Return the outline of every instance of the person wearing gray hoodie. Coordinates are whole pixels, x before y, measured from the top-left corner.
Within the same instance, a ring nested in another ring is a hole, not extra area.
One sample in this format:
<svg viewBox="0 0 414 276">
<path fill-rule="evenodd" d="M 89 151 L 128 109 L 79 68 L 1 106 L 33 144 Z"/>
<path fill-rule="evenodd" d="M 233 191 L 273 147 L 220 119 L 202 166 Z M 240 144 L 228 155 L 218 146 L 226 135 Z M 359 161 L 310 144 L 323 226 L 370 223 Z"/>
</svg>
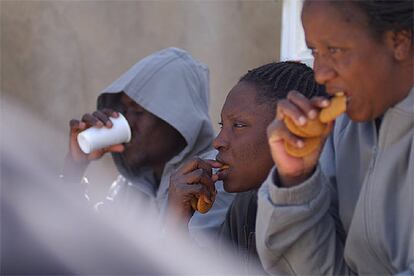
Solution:
<svg viewBox="0 0 414 276">
<path fill-rule="evenodd" d="M 214 132 L 208 112 L 209 94 L 209 72 L 207 66 L 191 57 L 186 51 L 176 48 L 168 48 L 149 55 L 137 63 L 114 82 L 102 91 L 97 101 L 98 111 L 83 115 L 82 120 L 71 120 L 70 145 L 64 168 L 65 182 L 80 182 L 90 160 L 96 160 L 106 153 L 111 153 L 117 168 L 120 174 L 111 186 L 105 200 L 95 205 L 98 211 L 108 213 L 116 213 L 121 210 L 123 216 L 129 215 L 134 220 L 144 213 L 153 215 L 159 225 L 163 224 L 167 202 L 170 175 L 185 161 L 195 157 L 212 158 L 217 154 L 211 146 L 214 136 Z M 130 142 L 94 151 L 87 155 L 81 151 L 76 141 L 76 137 L 78 133 L 91 126 L 104 127 L 112 127 L 109 117 L 119 117 L 118 111 L 125 116 L 132 130 L 132 137 Z M 207 214 L 195 213 L 189 224 L 190 234 L 202 246 L 207 234 L 215 232 L 224 220 L 227 209 L 233 199 L 233 195 L 225 192 L 221 182 L 216 185 L 217 193 L 215 203 Z"/>
<path fill-rule="evenodd" d="M 275 166 L 259 191 L 256 230 L 257 249 L 262 263 L 267 272 L 274 275 L 414 275 L 414 56 L 413 1 L 382 0 L 360 1 L 327 1 L 305 0 L 302 12 L 302 21 L 305 32 L 306 43 L 313 53 L 315 78 L 318 83 L 326 86 L 327 93 L 331 95 L 341 92 L 346 98 L 346 113 L 339 117 L 323 136 L 324 148 L 316 150 L 302 157 L 290 156 L 285 149 L 285 143 L 297 148 L 305 147 L 306 141 L 292 133 L 284 122 L 288 116 L 299 127 L 316 118 L 321 109 L 335 102 L 322 98 L 306 99 L 293 90 L 289 93 L 287 99 L 279 102 L 277 108 L 277 117 L 268 128 L 269 143 Z"/>
</svg>

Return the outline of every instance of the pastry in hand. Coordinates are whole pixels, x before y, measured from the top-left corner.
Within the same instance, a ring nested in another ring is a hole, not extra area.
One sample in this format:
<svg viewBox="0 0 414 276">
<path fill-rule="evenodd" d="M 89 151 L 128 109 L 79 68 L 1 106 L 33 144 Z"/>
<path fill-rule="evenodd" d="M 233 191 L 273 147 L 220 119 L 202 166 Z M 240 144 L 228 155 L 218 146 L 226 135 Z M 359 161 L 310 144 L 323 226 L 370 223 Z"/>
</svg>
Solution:
<svg viewBox="0 0 414 276">
<path fill-rule="evenodd" d="M 332 98 L 330 104 L 327 108 L 322 109 L 319 115 L 319 118 L 320 122 L 325 123 L 332 121 L 346 110 L 346 99 L 345 95 L 341 92 L 335 94 L 335 97 Z"/>
<path fill-rule="evenodd" d="M 205 213 L 209 211 L 212 206 L 213 202 L 209 203 L 205 201 L 203 196 L 201 196 L 198 198 L 194 197 L 191 201 L 191 205 L 193 209 L 199 212 L 204 214 Z"/>
<path fill-rule="evenodd" d="M 306 124 L 302 126 L 297 126 L 292 119 L 286 116 L 284 119 L 284 123 L 289 130 L 291 132 L 297 136 L 303 138 L 304 145 L 301 149 L 290 144 L 285 141 L 284 145 L 286 152 L 290 155 L 294 157 L 303 157 L 308 155 L 318 149 L 321 145 L 322 141 L 321 137 L 328 128 L 328 123 L 332 121 L 346 110 L 346 97 L 342 92 L 338 92 L 331 100 L 331 104 L 327 107 L 321 110 L 318 118 L 312 120 L 308 120 Z"/>
<path fill-rule="evenodd" d="M 215 195 L 212 196 L 212 198 L 210 198 L 211 203 L 209 203 L 205 200 L 203 195 L 198 198 L 196 197 L 192 198 L 191 203 L 192 208 L 196 211 L 201 212 L 199 213 L 204 213 L 208 212 L 211 208 L 213 204 L 215 197 Z M 218 169 L 221 170 L 227 169 L 231 166 L 227 165 L 223 165 Z"/>
</svg>

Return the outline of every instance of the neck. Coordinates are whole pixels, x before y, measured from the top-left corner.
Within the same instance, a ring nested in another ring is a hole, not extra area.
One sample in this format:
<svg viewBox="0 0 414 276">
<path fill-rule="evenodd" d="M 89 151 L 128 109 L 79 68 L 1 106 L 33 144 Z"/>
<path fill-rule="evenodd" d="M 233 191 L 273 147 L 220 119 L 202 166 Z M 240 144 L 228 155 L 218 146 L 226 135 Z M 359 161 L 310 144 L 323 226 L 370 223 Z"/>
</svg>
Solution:
<svg viewBox="0 0 414 276">
<path fill-rule="evenodd" d="M 414 72 L 413 65 L 414 67 L 414 62 L 407 62 L 402 66 L 401 65 L 400 70 L 395 70 L 394 75 L 398 77 L 393 82 L 388 84 L 390 89 L 390 91 L 394 91 L 395 95 L 394 98 L 395 96 L 394 104 L 397 104 L 406 98 L 410 92 L 414 84 Z"/>
<path fill-rule="evenodd" d="M 154 175 L 156 182 L 156 186 L 158 187 L 161 181 L 161 180 L 165 165 L 165 163 L 151 167 L 153 168 Z"/>
</svg>

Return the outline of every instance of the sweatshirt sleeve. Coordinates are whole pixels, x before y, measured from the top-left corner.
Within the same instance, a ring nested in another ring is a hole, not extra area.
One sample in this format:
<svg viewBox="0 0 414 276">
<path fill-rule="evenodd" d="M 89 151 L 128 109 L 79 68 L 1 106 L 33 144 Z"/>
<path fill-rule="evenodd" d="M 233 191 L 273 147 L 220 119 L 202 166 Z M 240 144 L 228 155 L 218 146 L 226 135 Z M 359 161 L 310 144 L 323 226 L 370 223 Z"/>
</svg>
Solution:
<svg viewBox="0 0 414 276">
<path fill-rule="evenodd" d="M 277 187 L 278 178 L 277 170 L 273 169 L 259 191 L 258 200 L 258 212 L 256 222 L 256 240 L 258 252 L 264 269 L 272 275 L 280 274 L 315 275 L 353 274 L 351 270 L 347 267 L 343 257 L 344 245 L 344 236 L 335 205 L 336 199 L 335 189 L 332 182 L 334 175 L 327 176 L 322 172 L 327 166 L 319 164 L 314 173 L 309 179 L 297 186 L 289 188 Z"/>
</svg>

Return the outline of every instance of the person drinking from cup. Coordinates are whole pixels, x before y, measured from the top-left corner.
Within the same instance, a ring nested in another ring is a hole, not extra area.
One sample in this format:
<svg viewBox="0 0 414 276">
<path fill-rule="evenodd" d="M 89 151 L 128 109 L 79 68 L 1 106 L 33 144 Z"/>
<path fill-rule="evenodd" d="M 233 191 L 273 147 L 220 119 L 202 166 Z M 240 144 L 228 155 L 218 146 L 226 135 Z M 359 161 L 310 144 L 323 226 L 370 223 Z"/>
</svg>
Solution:
<svg viewBox="0 0 414 276">
<path fill-rule="evenodd" d="M 207 66 L 194 59 L 186 51 L 176 48 L 167 48 L 143 58 L 104 90 L 98 98 L 98 110 L 82 116 L 81 120 L 70 120 L 70 144 L 64 170 L 64 181 L 78 184 L 90 162 L 97 160 L 105 154 L 111 153 L 115 164 L 120 174 L 112 185 L 104 202 L 97 205 L 101 212 L 116 213 L 122 207 L 124 217 L 127 211 L 132 219 L 139 219 L 139 213 L 155 210 L 155 214 L 163 220 L 168 191 L 170 174 L 185 161 L 196 156 L 208 159 L 216 155 L 211 146 L 214 133 L 208 112 L 209 84 L 209 74 Z M 111 128 L 113 124 L 110 119 L 117 119 L 122 115 L 126 118 L 131 130 L 130 141 L 101 148 L 86 154 L 80 149 L 77 138 L 79 133 L 91 127 L 102 128 Z M 202 244 L 201 233 L 214 232 L 224 220 L 226 210 L 233 198 L 232 194 L 225 193 L 220 183 L 217 187 L 219 199 L 208 214 L 196 214 L 189 224 L 192 236 Z"/>
<path fill-rule="evenodd" d="M 268 273 L 275 275 L 347 275 L 358 274 L 381 275 L 414 275 L 414 70 L 413 1 L 372 0 L 368 1 L 321 1 L 305 0 L 302 12 L 302 20 L 307 45 L 314 55 L 315 80 L 319 83 L 325 85 L 329 94 L 333 95 L 340 91 L 346 98 L 346 114 L 336 120 L 333 131 L 328 130 L 323 136 L 324 148 L 320 148 L 302 157 L 295 157 L 288 154 L 285 148 L 285 143 L 297 148 L 304 147 L 304 139 L 295 134 L 287 127 L 286 118 L 290 118 L 298 127 L 304 126 L 317 117 L 320 110 L 334 103 L 330 100 L 321 98 L 306 99 L 296 92 L 290 92 L 287 99 L 279 102 L 277 108 L 277 117 L 268 128 L 270 149 L 275 165 L 259 192 L 257 223 L 257 246 L 261 261 Z"/>
<path fill-rule="evenodd" d="M 214 201 L 214 185 L 218 179 L 222 180 L 226 191 L 237 194 L 226 216 L 226 220 L 222 225 L 217 238 L 211 241 L 224 254 L 228 246 L 238 258 L 241 266 L 248 273 L 260 272 L 261 267 L 257 254 L 255 244 L 255 223 L 257 203 L 257 191 L 260 186 L 267 176 L 273 164 L 267 141 L 266 130 L 269 123 L 274 119 L 276 103 L 286 97 L 288 91 L 294 89 L 302 92 L 304 97 L 308 98 L 319 95 L 324 95 L 324 87 L 315 83 L 312 69 L 303 64 L 295 62 L 273 62 L 248 71 L 232 89 L 227 96 L 221 113 L 220 132 L 213 142 L 213 146 L 217 149 L 218 153 L 215 160 L 209 160 L 197 158 L 189 161 L 182 165 L 171 177 L 168 202 L 170 214 L 167 221 L 170 230 L 175 229 L 187 229 L 187 224 L 191 219 L 194 213 L 191 202 L 193 198 L 208 198 Z"/>
</svg>

